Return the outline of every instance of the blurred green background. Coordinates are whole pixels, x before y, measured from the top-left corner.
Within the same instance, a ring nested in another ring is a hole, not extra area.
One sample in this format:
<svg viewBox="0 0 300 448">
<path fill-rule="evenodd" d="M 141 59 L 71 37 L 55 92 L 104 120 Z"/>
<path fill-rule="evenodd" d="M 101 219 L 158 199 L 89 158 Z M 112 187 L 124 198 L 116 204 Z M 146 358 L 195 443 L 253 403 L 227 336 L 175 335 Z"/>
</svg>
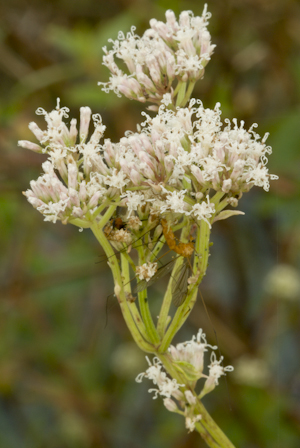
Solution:
<svg viewBox="0 0 300 448">
<path fill-rule="evenodd" d="M 117 305 L 110 299 L 106 310 L 107 297 L 112 293 L 113 285 L 107 263 L 98 263 L 101 251 L 91 233 L 60 224 L 45 223 L 21 195 L 31 180 L 39 177 L 43 157 L 17 147 L 17 139 L 33 139 L 27 127 L 30 120 L 45 125 L 34 113 L 39 105 L 49 111 L 55 107 L 57 97 L 72 110 L 69 116 L 78 118 L 80 106 L 90 105 L 94 113 L 100 113 L 107 128 L 105 136 L 117 141 L 127 129 L 134 130 L 141 119 L 142 105 L 102 93 L 96 82 L 108 80 L 108 70 L 101 65 L 102 47 L 121 30 L 126 31 L 135 23 L 140 34 L 146 29 L 151 18 L 164 19 L 165 10 L 171 8 L 177 13 L 190 8 L 197 16 L 202 13 L 203 3 L 196 0 L 112 0 L 108 1 L 82 0 L 0 0 L 0 61 L 1 233 L 0 370 L 0 448 L 193 448 L 206 446 L 196 433 L 187 434 L 182 418 L 165 410 L 161 400 L 152 400 L 146 379 L 141 385 L 134 382 L 135 376 L 147 367 L 144 358 L 133 346 Z M 296 448 L 300 446 L 300 288 L 299 284 L 300 250 L 300 105 L 300 3 L 295 0 L 214 0 L 207 3 L 212 15 L 209 30 L 217 47 L 203 79 L 197 85 L 195 96 L 202 99 L 206 107 L 213 107 L 218 100 L 222 103 L 223 117 L 244 119 L 248 128 L 253 122 L 259 123 L 258 133 L 271 132 L 268 142 L 274 149 L 269 163 L 270 171 L 279 175 L 281 180 L 272 182 L 269 194 L 254 188 L 239 204 L 246 214 L 214 225 L 212 254 L 207 276 L 201 289 L 226 363 L 237 367 L 204 402 L 221 427 L 239 448 Z M 180 332 L 178 341 L 187 340 L 203 326 L 210 343 L 215 344 L 214 331 L 199 300 L 186 327 Z"/>
</svg>

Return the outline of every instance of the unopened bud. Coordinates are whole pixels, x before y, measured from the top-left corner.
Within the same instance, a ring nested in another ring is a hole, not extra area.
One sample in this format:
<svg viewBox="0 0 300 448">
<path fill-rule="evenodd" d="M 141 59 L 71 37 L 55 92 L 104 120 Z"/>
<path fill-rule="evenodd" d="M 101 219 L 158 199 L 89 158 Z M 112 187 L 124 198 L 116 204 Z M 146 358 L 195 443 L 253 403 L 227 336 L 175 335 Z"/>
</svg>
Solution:
<svg viewBox="0 0 300 448">
<path fill-rule="evenodd" d="M 70 142 L 73 146 L 76 142 L 76 139 L 78 134 L 77 125 L 77 121 L 76 119 L 72 119 L 70 123 L 70 130 L 69 134 L 70 140 Z"/>
<path fill-rule="evenodd" d="M 238 199 L 231 197 L 232 198 L 228 198 L 227 202 L 229 202 L 227 203 L 233 207 L 237 207 L 238 205 Z"/>
<path fill-rule="evenodd" d="M 224 180 L 222 187 L 222 191 L 226 193 L 228 193 L 230 190 L 232 185 L 232 181 L 231 179 L 228 179 Z"/>
<path fill-rule="evenodd" d="M 81 107 L 80 110 L 80 140 L 81 142 L 85 141 L 87 136 L 92 112 L 90 108 L 88 107 Z"/>
<path fill-rule="evenodd" d="M 170 398 L 165 398 L 163 401 L 166 408 L 171 412 L 177 412 L 178 410 L 177 403 L 176 405 L 175 401 Z"/>
<path fill-rule="evenodd" d="M 187 401 L 190 405 L 192 405 L 196 404 L 197 400 L 197 399 L 190 390 L 186 390 L 184 393 L 185 396 Z"/>
<path fill-rule="evenodd" d="M 26 149 L 28 149 L 35 152 L 40 153 L 42 152 L 42 147 L 37 144 L 34 143 L 29 141 L 24 140 L 20 140 L 19 142 L 18 140 L 18 146 L 20 146 Z"/>
<path fill-rule="evenodd" d="M 39 141 L 42 141 L 44 136 L 44 133 L 35 122 L 33 122 L 29 123 L 29 126 L 28 126 L 31 131 Z"/>
<path fill-rule="evenodd" d="M 73 163 L 71 164 L 72 163 L 68 164 L 68 187 L 71 188 L 76 189 L 78 181 L 77 183 L 77 180 L 78 170 L 76 164 Z"/>
</svg>

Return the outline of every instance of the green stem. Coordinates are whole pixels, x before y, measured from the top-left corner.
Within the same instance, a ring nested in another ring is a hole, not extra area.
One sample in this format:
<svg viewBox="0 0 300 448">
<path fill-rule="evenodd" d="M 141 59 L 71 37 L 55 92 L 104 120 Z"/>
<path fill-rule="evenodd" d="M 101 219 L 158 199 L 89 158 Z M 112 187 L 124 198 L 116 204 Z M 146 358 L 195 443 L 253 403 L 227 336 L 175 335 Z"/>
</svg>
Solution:
<svg viewBox="0 0 300 448">
<path fill-rule="evenodd" d="M 75 218 L 73 219 L 69 219 L 68 223 L 69 222 L 71 224 L 81 228 L 90 228 L 91 226 L 91 222 L 86 220 L 83 220 L 79 218 Z"/>
<path fill-rule="evenodd" d="M 108 205 L 108 201 L 106 201 L 103 203 L 98 207 L 97 208 L 92 214 L 92 218 L 95 219 Z"/>
<path fill-rule="evenodd" d="M 153 353 L 155 349 L 147 337 L 147 339 L 141 335 L 144 333 L 141 323 L 136 322 L 133 317 L 130 311 L 126 297 L 123 281 L 118 261 L 111 245 L 110 245 L 98 223 L 94 222 L 91 226 L 91 229 L 102 247 L 107 257 L 110 261 L 109 264 L 113 275 L 115 286 L 119 288 L 117 295 L 116 293 L 119 302 L 124 319 L 131 333 L 133 338 L 137 344 L 142 350 L 146 352 Z"/>
<path fill-rule="evenodd" d="M 223 210 L 227 205 L 228 207 L 228 198 L 225 199 L 219 203 L 216 207 L 216 214 Z"/>
<path fill-rule="evenodd" d="M 235 448 L 231 441 L 227 437 L 215 422 L 205 408 L 202 402 L 199 400 L 196 407 L 197 411 L 202 417 L 200 421 L 196 424 L 196 428 L 207 443 L 209 447 L 214 448 Z M 213 440 L 207 440 L 203 437 L 203 433 L 198 430 L 198 424 L 202 426 L 201 431 L 203 431 L 203 427 L 207 433 L 208 433 Z"/>
<path fill-rule="evenodd" d="M 158 259 L 158 255 L 164 246 L 165 244 L 165 240 L 164 236 L 160 236 L 159 240 L 158 241 L 155 245 L 154 249 L 151 251 L 150 262 L 154 262 L 158 260 L 160 257 Z"/>
<path fill-rule="evenodd" d="M 111 205 L 106 212 L 101 218 L 101 219 L 98 223 L 98 228 L 102 229 L 108 222 L 115 211 L 117 206 L 115 205 Z"/>
<path fill-rule="evenodd" d="M 185 82 L 181 82 L 180 85 L 177 96 L 176 103 L 176 107 L 180 106 L 180 105 L 183 100 L 185 96 L 186 91 L 186 87 L 187 83 Z"/>
<path fill-rule="evenodd" d="M 190 99 L 192 93 L 196 82 L 191 82 L 193 81 L 189 82 L 189 85 L 185 95 L 184 98 L 180 104 L 180 107 L 185 107 L 185 106 Z"/>
<path fill-rule="evenodd" d="M 174 90 L 173 96 L 175 97 L 177 95 L 182 83 L 183 82 L 179 81 L 178 82 L 175 89 Z"/>
<path fill-rule="evenodd" d="M 208 446 L 212 448 L 220 448 L 220 446 L 206 430 L 204 426 L 203 427 L 202 418 L 199 423 L 198 421 L 195 425 L 195 428 L 199 433 Z"/>
<path fill-rule="evenodd" d="M 163 337 L 165 333 L 167 325 L 167 320 L 171 304 L 172 298 L 172 282 L 174 279 L 174 274 L 179 266 L 183 261 L 183 257 L 179 257 L 174 266 L 169 281 L 166 293 L 165 294 L 159 315 L 157 327 L 159 336 Z M 183 229 L 181 234 L 180 241 L 182 242 L 186 242 L 190 233 L 190 226 L 186 225 Z"/>
<path fill-rule="evenodd" d="M 168 324 L 169 324 L 168 318 L 169 310 L 171 305 L 172 299 L 172 281 L 174 274 L 182 261 L 179 257 L 173 268 L 165 295 L 164 296 L 158 320 L 157 329 L 159 335 L 162 339 L 164 335 Z"/>
<path fill-rule="evenodd" d="M 203 219 L 200 224 L 200 228 L 198 231 L 199 235 L 197 235 L 196 247 L 195 249 L 200 257 L 198 261 L 199 271 L 199 276 L 197 282 L 191 289 L 184 303 L 178 308 L 172 321 L 162 341 L 159 351 L 163 353 L 167 350 L 173 338 L 185 321 L 192 310 L 197 296 L 198 288 L 206 272 L 208 262 L 209 250 L 209 245 L 210 229 L 208 225 Z"/>
<path fill-rule="evenodd" d="M 225 194 L 223 191 L 220 191 L 216 193 L 210 200 L 211 203 L 213 203 L 217 206 L 222 198 Z"/>
<path fill-rule="evenodd" d="M 156 345 L 160 343 L 160 339 L 152 318 L 149 306 L 147 295 L 147 288 L 142 291 L 138 293 L 138 297 L 140 310 L 143 321 L 145 325 L 146 330 L 149 335 L 151 342 Z M 139 265 L 145 264 L 144 249 L 142 246 L 138 248 L 139 260 Z"/>
<path fill-rule="evenodd" d="M 121 253 L 121 269 L 122 275 L 125 294 L 131 295 L 131 286 L 130 277 L 129 262 L 127 256 L 130 258 L 128 254 Z M 137 327 L 138 327 L 141 334 L 145 340 L 150 340 L 145 327 L 144 322 L 143 322 L 138 309 L 135 303 L 131 300 L 127 300 L 127 303 L 133 318 Z"/>
</svg>

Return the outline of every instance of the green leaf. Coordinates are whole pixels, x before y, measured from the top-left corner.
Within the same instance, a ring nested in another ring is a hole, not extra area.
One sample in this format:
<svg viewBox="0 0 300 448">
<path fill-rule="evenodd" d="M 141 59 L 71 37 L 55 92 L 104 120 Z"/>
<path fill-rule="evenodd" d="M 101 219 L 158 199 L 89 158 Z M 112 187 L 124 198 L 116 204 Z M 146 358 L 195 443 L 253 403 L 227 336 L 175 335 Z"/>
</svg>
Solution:
<svg viewBox="0 0 300 448">
<path fill-rule="evenodd" d="M 177 370 L 184 374 L 188 381 L 192 382 L 196 381 L 201 377 L 201 373 L 199 373 L 192 364 L 189 363 L 184 361 L 175 361 L 174 363 Z"/>
<path fill-rule="evenodd" d="M 233 210 L 225 210 L 221 212 L 214 218 L 213 222 L 215 222 L 219 220 L 224 220 L 232 216 L 237 215 L 244 215 L 245 213 L 241 211 Z"/>
</svg>

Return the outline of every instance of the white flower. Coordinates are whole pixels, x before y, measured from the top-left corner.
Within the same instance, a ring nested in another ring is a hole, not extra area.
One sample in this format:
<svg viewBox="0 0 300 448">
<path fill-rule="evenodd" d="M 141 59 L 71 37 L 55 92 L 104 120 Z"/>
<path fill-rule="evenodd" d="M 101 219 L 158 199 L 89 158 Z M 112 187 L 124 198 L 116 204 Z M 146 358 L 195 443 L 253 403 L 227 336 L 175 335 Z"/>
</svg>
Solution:
<svg viewBox="0 0 300 448">
<path fill-rule="evenodd" d="M 122 171 L 117 171 L 116 167 L 112 170 L 112 174 L 105 177 L 104 179 L 104 183 L 107 185 L 121 189 L 128 183 L 128 180 L 126 174 Z"/>
<path fill-rule="evenodd" d="M 186 190 L 169 192 L 168 191 L 164 189 L 164 191 L 168 193 L 165 200 L 165 204 L 162 208 L 161 206 L 161 211 L 162 213 L 166 211 L 167 210 L 171 210 L 177 213 L 182 213 L 187 215 L 191 214 L 187 211 L 188 205 L 184 200 Z"/>
<path fill-rule="evenodd" d="M 207 202 L 203 201 L 200 203 L 195 204 L 192 208 L 191 214 L 198 220 L 204 220 L 209 226 L 211 229 L 211 225 L 208 219 L 212 218 L 212 216 L 215 212 L 215 204 L 209 202 L 209 196 L 207 196 Z"/>
<path fill-rule="evenodd" d="M 80 132 L 79 130 L 80 138 L 80 143 L 82 143 L 86 140 L 88 133 L 89 126 L 92 112 L 90 108 L 88 107 L 81 107 L 80 110 Z"/>
<path fill-rule="evenodd" d="M 185 419 L 185 425 L 189 432 L 193 432 L 195 429 L 195 427 L 196 423 L 202 419 L 202 415 L 197 415 L 195 416 L 187 416 Z"/>
<path fill-rule="evenodd" d="M 55 203 L 51 201 L 46 204 L 42 204 L 41 206 L 37 207 L 37 210 L 41 212 L 44 216 L 44 221 L 49 221 L 55 223 L 59 218 L 59 214 L 64 213 L 69 202 L 69 198 L 66 198 L 68 199 L 56 201 Z"/>
<path fill-rule="evenodd" d="M 191 340 L 186 342 L 177 344 L 176 347 L 170 344 L 169 351 L 174 361 L 183 361 L 188 363 L 192 365 L 195 369 L 195 374 L 199 379 L 202 375 L 204 364 L 204 354 L 207 350 L 207 346 L 212 349 L 216 349 L 216 346 L 212 346 L 207 343 L 205 334 L 204 334 L 202 329 L 199 330 L 196 336 L 193 336 Z"/>
<path fill-rule="evenodd" d="M 144 194 L 135 192 L 128 191 L 120 196 L 122 197 L 120 198 L 125 198 L 126 202 L 126 205 L 128 209 L 128 215 L 130 218 L 130 216 L 134 210 L 135 212 L 138 208 L 146 203 Z"/>
<path fill-rule="evenodd" d="M 152 365 L 148 357 L 145 357 L 150 367 L 146 371 L 138 375 L 136 379 L 137 382 L 141 382 L 144 376 L 145 377 L 153 381 L 154 384 L 158 386 L 158 389 L 149 389 L 149 392 L 154 392 L 153 399 L 157 399 L 158 395 L 164 396 L 167 398 L 171 398 L 171 396 L 176 396 L 179 391 L 179 388 L 184 385 L 179 384 L 175 379 L 170 379 L 165 372 L 162 371 L 163 366 L 160 360 L 155 357 Z"/>
<path fill-rule="evenodd" d="M 172 105 L 172 97 L 170 93 L 167 93 L 163 95 L 161 102 L 163 104 L 166 106 L 170 105 L 171 103 Z"/>
<path fill-rule="evenodd" d="M 221 376 L 226 374 L 226 372 L 231 372 L 235 369 L 231 366 L 229 366 L 223 367 L 221 364 L 223 360 L 223 359 L 222 355 L 218 361 L 216 358 L 216 356 L 214 352 L 212 352 L 211 357 L 211 364 L 208 366 L 209 370 L 209 374 L 202 390 L 199 396 L 199 398 L 201 398 L 205 395 L 213 390 L 218 383 L 218 381 Z"/>
<path fill-rule="evenodd" d="M 147 361 L 149 366 L 146 372 L 140 373 L 136 378 L 136 382 L 141 382 L 144 376 L 145 377 L 151 380 L 152 380 L 155 385 L 159 385 L 163 384 L 166 380 L 167 376 L 165 372 L 161 371 L 163 366 L 160 360 L 156 357 L 153 358 L 153 365 L 151 362 L 147 356 L 146 355 L 146 359 Z"/>
<path fill-rule="evenodd" d="M 144 279 L 147 281 L 149 281 L 157 271 L 157 263 L 155 263 L 147 262 L 140 266 L 137 266 L 136 269 L 136 273 L 140 281 Z"/>
<path fill-rule="evenodd" d="M 264 166 L 262 164 L 258 164 L 254 169 L 248 171 L 248 175 L 246 179 L 246 183 L 253 182 L 255 186 L 263 187 L 264 191 L 268 191 L 270 186 L 269 181 L 268 169 Z"/>
</svg>

